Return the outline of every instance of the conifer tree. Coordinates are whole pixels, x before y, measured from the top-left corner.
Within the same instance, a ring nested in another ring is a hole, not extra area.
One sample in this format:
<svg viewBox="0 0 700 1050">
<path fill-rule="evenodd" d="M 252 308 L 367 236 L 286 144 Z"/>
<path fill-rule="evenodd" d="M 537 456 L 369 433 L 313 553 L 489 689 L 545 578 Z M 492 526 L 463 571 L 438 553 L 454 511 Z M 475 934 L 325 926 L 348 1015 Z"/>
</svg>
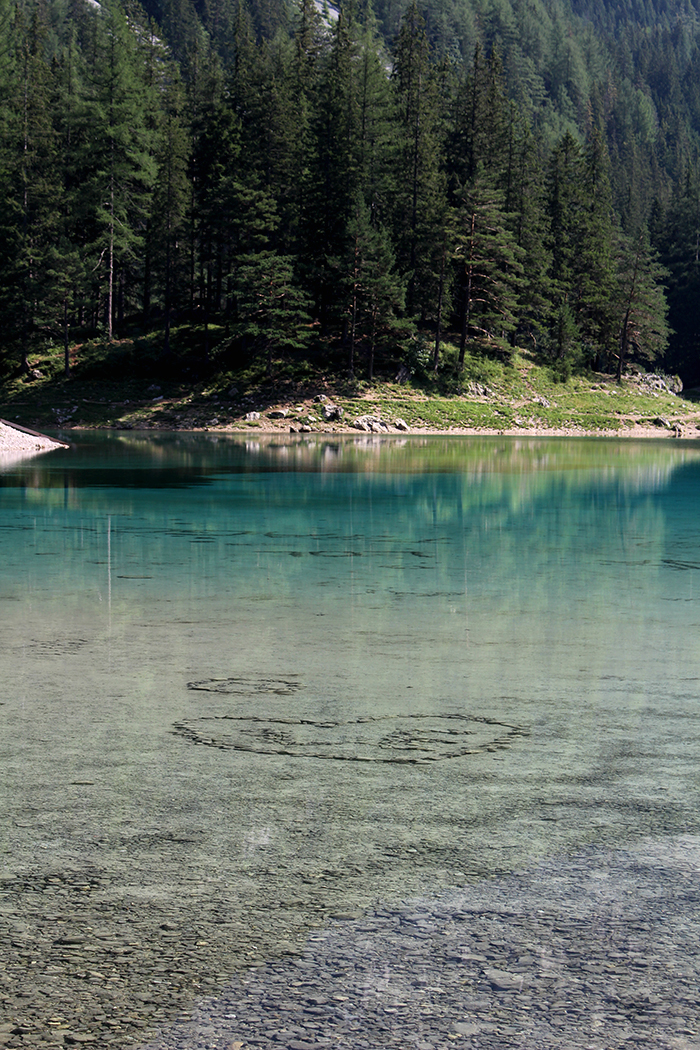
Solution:
<svg viewBox="0 0 700 1050">
<path fill-rule="evenodd" d="M 295 280 L 293 259 L 267 249 L 247 255 L 241 260 L 237 269 L 235 283 L 238 300 L 238 334 L 250 345 L 264 356 L 268 375 L 272 374 L 274 352 L 304 349 L 310 338 L 308 306 L 310 302 Z"/>
<path fill-rule="evenodd" d="M 669 274 L 659 263 L 657 254 L 651 248 L 647 229 L 643 228 L 635 240 L 620 236 L 619 244 L 616 303 L 619 321 L 619 346 L 617 372 L 617 381 L 621 381 L 624 368 L 630 354 L 645 362 L 653 362 L 667 348 L 670 331 L 667 320 L 668 309 L 663 281 Z"/>
<path fill-rule="evenodd" d="M 616 316 L 613 293 L 615 282 L 614 251 L 614 228 L 612 198 L 609 174 L 609 159 L 600 128 L 594 127 L 589 135 L 583 158 L 583 188 L 585 204 L 581 215 L 582 225 L 579 250 L 577 254 L 577 310 L 581 335 L 590 348 L 591 355 L 599 359 L 613 343 L 616 335 Z"/>
<path fill-rule="evenodd" d="M 443 161 L 444 148 L 443 121 L 435 67 L 432 62 L 424 21 L 414 0 L 403 17 L 395 51 L 393 77 L 396 101 L 397 145 L 395 165 L 395 220 L 399 266 L 407 278 L 407 310 L 425 317 L 431 313 L 436 299 L 435 274 L 435 245 L 439 243 L 446 189 Z"/>
<path fill-rule="evenodd" d="M 506 166 L 508 135 L 508 108 L 499 52 L 492 52 L 489 58 L 485 59 L 481 46 L 477 43 L 471 69 L 458 86 L 453 111 L 449 153 L 449 168 L 453 180 L 462 186 L 475 176 L 478 171 L 501 175 Z"/>
<path fill-rule="evenodd" d="M 89 220 L 87 215 L 80 159 L 83 148 L 81 136 L 86 103 L 85 92 L 85 64 L 79 42 L 79 26 L 74 25 L 62 51 L 54 64 L 55 86 L 54 110 L 57 141 L 56 158 L 56 176 L 60 187 L 56 236 L 50 250 L 48 263 L 50 270 L 52 291 L 51 300 L 59 320 L 64 350 L 64 372 L 67 377 L 71 368 L 69 350 L 71 326 L 78 321 L 88 292 L 89 281 L 85 247 Z"/>
<path fill-rule="evenodd" d="M 490 176 L 477 174 L 467 186 L 457 190 L 457 197 L 460 202 L 459 217 L 454 255 L 461 298 L 461 329 L 458 368 L 462 369 L 468 338 L 476 336 L 485 341 L 503 340 L 516 329 L 523 270 L 522 260 L 524 253 L 515 243 L 509 229 L 505 214 L 503 194 Z"/>
<path fill-rule="evenodd" d="M 554 150 L 550 159 L 547 181 L 547 206 L 549 222 L 548 248 L 551 254 L 550 276 L 552 292 L 552 308 L 554 323 L 551 332 L 551 352 L 556 361 L 562 362 L 577 355 L 580 350 L 580 331 L 578 324 L 580 257 L 585 201 L 581 147 L 568 131 Z"/>
<path fill-rule="evenodd" d="M 47 332 L 50 319 L 46 313 L 46 306 L 51 297 L 51 274 L 48 265 L 49 253 L 56 237 L 61 191 L 56 175 L 56 138 L 52 120 L 53 77 L 45 56 L 45 27 L 36 8 L 28 21 L 17 12 L 17 21 L 11 31 L 10 46 L 5 53 L 5 91 L 10 110 L 2 123 L 3 198 L 0 207 L 0 221 L 3 256 L 0 260 L 0 278 L 5 337 L 19 348 L 22 371 L 28 371 L 30 346 L 41 330 Z"/>
<path fill-rule="evenodd" d="M 669 272 L 668 289 L 669 321 L 672 331 L 670 351 L 676 368 L 683 367 L 694 382 L 700 380 L 700 356 L 697 351 L 700 344 L 700 313 L 697 308 L 700 297 L 700 182 L 697 171 L 689 168 L 667 207 L 657 206 L 654 216 L 654 241 L 660 255 L 660 261 Z"/>
<path fill-rule="evenodd" d="M 342 308 L 338 296 L 337 265 L 344 255 L 353 199 L 359 178 L 357 147 L 359 128 L 358 96 L 355 72 L 359 59 L 354 26 L 349 25 L 342 8 L 334 27 L 331 45 L 319 74 L 318 99 L 313 121 L 314 145 L 311 167 L 309 228 L 309 248 L 312 261 L 308 274 L 314 288 L 322 332 L 329 332 L 338 322 L 338 312 Z"/>
<path fill-rule="evenodd" d="M 523 251 L 523 279 L 521 283 L 518 330 L 538 347 L 550 326 L 552 302 L 552 290 L 550 277 L 551 257 L 546 244 L 548 229 L 545 206 L 544 173 L 531 129 L 519 117 L 516 111 L 512 109 L 509 122 L 507 160 L 504 176 L 504 203 L 506 218 L 515 243 Z"/>
<path fill-rule="evenodd" d="M 396 346 L 407 333 L 407 323 L 400 318 L 405 298 L 405 282 L 396 271 L 395 258 L 386 229 L 373 225 L 370 208 L 365 202 L 361 193 L 357 191 L 349 226 L 348 264 L 344 268 L 345 275 L 343 285 L 348 305 L 349 324 L 348 329 L 348 375 L 353 378 L 356 370 L 356 352 L 359 345 L 365 349 L 367 358 L 367 379 L 373 381 L 377 353 L 388 341 Z"/>
<path fill-rule="evenodd" d="M 210 271 L 207 266 L 211 256 L 211 232 L 207 211 L 212 182 L 207 173 L 209 159 L 218 146 L 218 125 L 224 108 L 222 101 L 224 91 L 223 76 L 217 56 L 205 42 L 198 39 L 188 53 L 184 66 L 184 79 L 186 90 L 186 118 L 190 139 L 189 199 L 187 213 L 188 269 L 188 292 L 190 315 L 194 314 L 196 306 L 203 307 L 206 316 L 209 307 Z M 221 157 L 224 164 L 228 159 L 228 148 Z M 230 142 L 230 136 L 226 137 L 226 148 Z"/>
<path fill-rule="evenodd" d="M 314 221 L 313 167 L 316 154 L 316 145 L 313 129 L 313 115 L 317 108 L 318 100 L 317 93 L 320 69 L 320 61 L 326 45 L 326 33 L 319 13 L 313 0 L 298 0 L 295 34 L 293 39 L 294 55 L 286 85 L 288 97 L 294 101 L 294 127 L 288 129 L 292 136 L 290 156 L 290 169 L 287 173 L 290 187 L 291 222 L 295 237 L 294 254 L 306 262 L 314 257 Z"/>
<path fill-rule="evenodd" d="M 89 154 L 84 157 L 94 212 L 95 238 L 92 248 L 96 258 L 96 270 L 102 285 L 104 324 L 108 341 L 113 339 L 115 317 L 122 314 L 126 286 L 131 280 L 135 288 L 155 170 L 152 136 L 149 132 L 147 114 L 155 99 L 146 93 L 137 38 L 114 0 L 108 0 L 94 17 L 95 49 L 92 64 L 88 71 L 91 82 L 91 101 L 84 145 Z"/>
<path fill-rule="evenodd" d="M 158 279 L 162 295 L 164 319 L 164 354 L 170 354 L 170 331 L 174 306 L 182 297 L 186 283 L 187 263 L 186 240 L 186 227 L 188 195 L 189 142 L 182 120 L 184 105 L 183 90 L 174 72 L 165 94 L 163 119 L 160 131 L 160 142 L 156 156 L 157 167 L 152 204 L 152 216 L 149 234 L 149 246 L 152 269 Z"/>
</svg>

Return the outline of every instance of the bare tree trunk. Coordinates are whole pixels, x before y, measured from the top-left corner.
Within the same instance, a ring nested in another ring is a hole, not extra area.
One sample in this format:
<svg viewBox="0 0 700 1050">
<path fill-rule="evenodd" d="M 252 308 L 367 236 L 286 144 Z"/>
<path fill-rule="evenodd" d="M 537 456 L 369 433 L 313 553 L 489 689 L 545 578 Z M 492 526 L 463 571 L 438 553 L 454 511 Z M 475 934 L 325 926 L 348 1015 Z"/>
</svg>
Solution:
<svg viewBox="0 0 700 1050">
<path fill-rule="evenodd" d="M 438 294 L 438 301 L 435 345 L 433 359 L 433 371 L 437 373 L 439 364 L 442 330 L 442 318 L 444 294 L 444 281 L 447 237 L 444 234 L 441 258 L 441 265 Z"/>
<path fill-rule="evenodd" d="M 465 268 L 467 276 L 464 299 L 462 317 L 462 329 L 460 343 L 460 348 L 458 362 L 458 372 L 463 369 L 470 318 L 470 313 L 472 293 L 473 261 L 473 250 L 476 214 L 472 211 L 469 247 L 469 253 Z"/>
<path fill-rule="evenodd" d="M 108 287 L 106 319 L 107 327 L 107 335 L 109 343 L 113 341 L 113 310 L 114 288 L 114 181 L 112 176 L 110 183 L 110 215 L 109 238 L 108 267 Z"/>
<path fill-rule="evenodd" d="M 355 239 L 354 252 L 354 262 L 352 308 L 351 321 L 350 346 L 348 372 L 350 379 L 354 378 L 354 358 L 357 320 L 358 292 L 358 275 L 359 237 L 356 233 Z"/>
<path fill-rule="evenodd" d="M 64 376 L 70 377 L 70 363 L 69 340 L 68 311 L 68 297 L 66 293 L 63 302 L 63 323 L 64 345 Z"/>
</svg>

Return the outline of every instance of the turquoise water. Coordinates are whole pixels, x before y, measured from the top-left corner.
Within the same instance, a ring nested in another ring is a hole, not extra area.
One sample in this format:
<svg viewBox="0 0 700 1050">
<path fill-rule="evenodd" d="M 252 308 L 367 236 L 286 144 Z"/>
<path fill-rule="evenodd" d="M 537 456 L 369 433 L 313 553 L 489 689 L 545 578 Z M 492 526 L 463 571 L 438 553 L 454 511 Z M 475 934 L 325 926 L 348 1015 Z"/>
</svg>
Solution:
<svg viewBox="0 0 700 1050">
<path fill-rule="evenodd" d="M 628 843 L 699 830 L 700 738 L 700 446 L 692 443 L 439 438 L 247 441 L 204 434 L 102 436 L 71 434 L 72 448 L 0 468 L 0 790 L 2 871 L 7 882 L 66 872 L 100 878 L 103 923 L 134 913 L 158 930 L 166 910 L 176 926 L 195 900 L 203 928 L 215 910 L 228 931 L 214 960 L 222 973 L 242 957 L 266 957 L 330 915 L 519 869 L 585 845 Z"/>
</svg>

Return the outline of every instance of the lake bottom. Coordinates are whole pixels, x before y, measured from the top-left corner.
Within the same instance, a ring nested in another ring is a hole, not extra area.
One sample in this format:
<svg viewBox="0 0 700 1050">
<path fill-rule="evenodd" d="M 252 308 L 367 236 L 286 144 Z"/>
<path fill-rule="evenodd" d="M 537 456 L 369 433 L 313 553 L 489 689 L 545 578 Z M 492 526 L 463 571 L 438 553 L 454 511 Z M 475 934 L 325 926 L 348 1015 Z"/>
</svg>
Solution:
<svg viewBox="0 0 700 1050">
<path fill-rule="evenodd" d="M 0 509 L 3 616 L 0 659 L 0 1047 L 40 1050 L 83 1044 L 103 1048 L 418 1047 L 698 1047 L 697 877 L 700 834 L 700 721 L 699 694 L 700 448 L 583 443 L 454 442 L 367 449 L 367 469 L 327 470 L 328 462 L 352 467 L 359 448 L 349 442 L 331 451 L 291 445 L 255 450 L 232 443 L 131 438 L 58 455 L 6 474 Z"/>
<path fill-rule="evenodd" d="M 248 1047 L 312 1050 L 318 1048 L 414 1047 L 418 1050 L 445 1050 L 449 1047 L 605 1050 L 610 1047 L 698 1048 L 698 982 L 700 946 L 697 875 L 700 864 L 700 836 L 648 841 L 628 850 L 589 849 L 563 861 L 548 861 L 529 872 L 370 911 L 358 919 L 337 920 L 327 929 L 310 938 L 304 950 L 249 970 L 188 1018 L 147 1044 L 146 1050 L 243 1050 Z"/>
</svg>

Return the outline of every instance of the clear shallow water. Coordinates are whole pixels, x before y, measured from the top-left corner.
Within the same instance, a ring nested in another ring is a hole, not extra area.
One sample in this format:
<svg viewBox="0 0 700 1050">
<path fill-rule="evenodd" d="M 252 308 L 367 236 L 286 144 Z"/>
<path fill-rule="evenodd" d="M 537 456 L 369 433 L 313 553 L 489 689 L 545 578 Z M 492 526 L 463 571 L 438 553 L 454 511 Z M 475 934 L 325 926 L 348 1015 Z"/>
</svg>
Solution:
<svg viewBox="0 0 700 1050">
<path fill-rule="evenodd" d="M 626 845 L 699 830 L 700 688 L 700 447 L 692 444 L 474 439 L 254 441 L 194 435 L 96 437 L 71 435 L 75 447 L 4 468 L 0 476 L 0 793 L 3 896 L 0 917 L 21 930 L 53 969 L 58 996 L 74 971 L 52 953 L 42 922 L 106 938 L 127 924 L 152 954 L 118 976 L 127 992 L 158 959 L 179 959 L 178 992 L 192 994 L 246 962 L 274 957 L 334 915 L 519 870 L 588 845 Z"/>
</svg>

